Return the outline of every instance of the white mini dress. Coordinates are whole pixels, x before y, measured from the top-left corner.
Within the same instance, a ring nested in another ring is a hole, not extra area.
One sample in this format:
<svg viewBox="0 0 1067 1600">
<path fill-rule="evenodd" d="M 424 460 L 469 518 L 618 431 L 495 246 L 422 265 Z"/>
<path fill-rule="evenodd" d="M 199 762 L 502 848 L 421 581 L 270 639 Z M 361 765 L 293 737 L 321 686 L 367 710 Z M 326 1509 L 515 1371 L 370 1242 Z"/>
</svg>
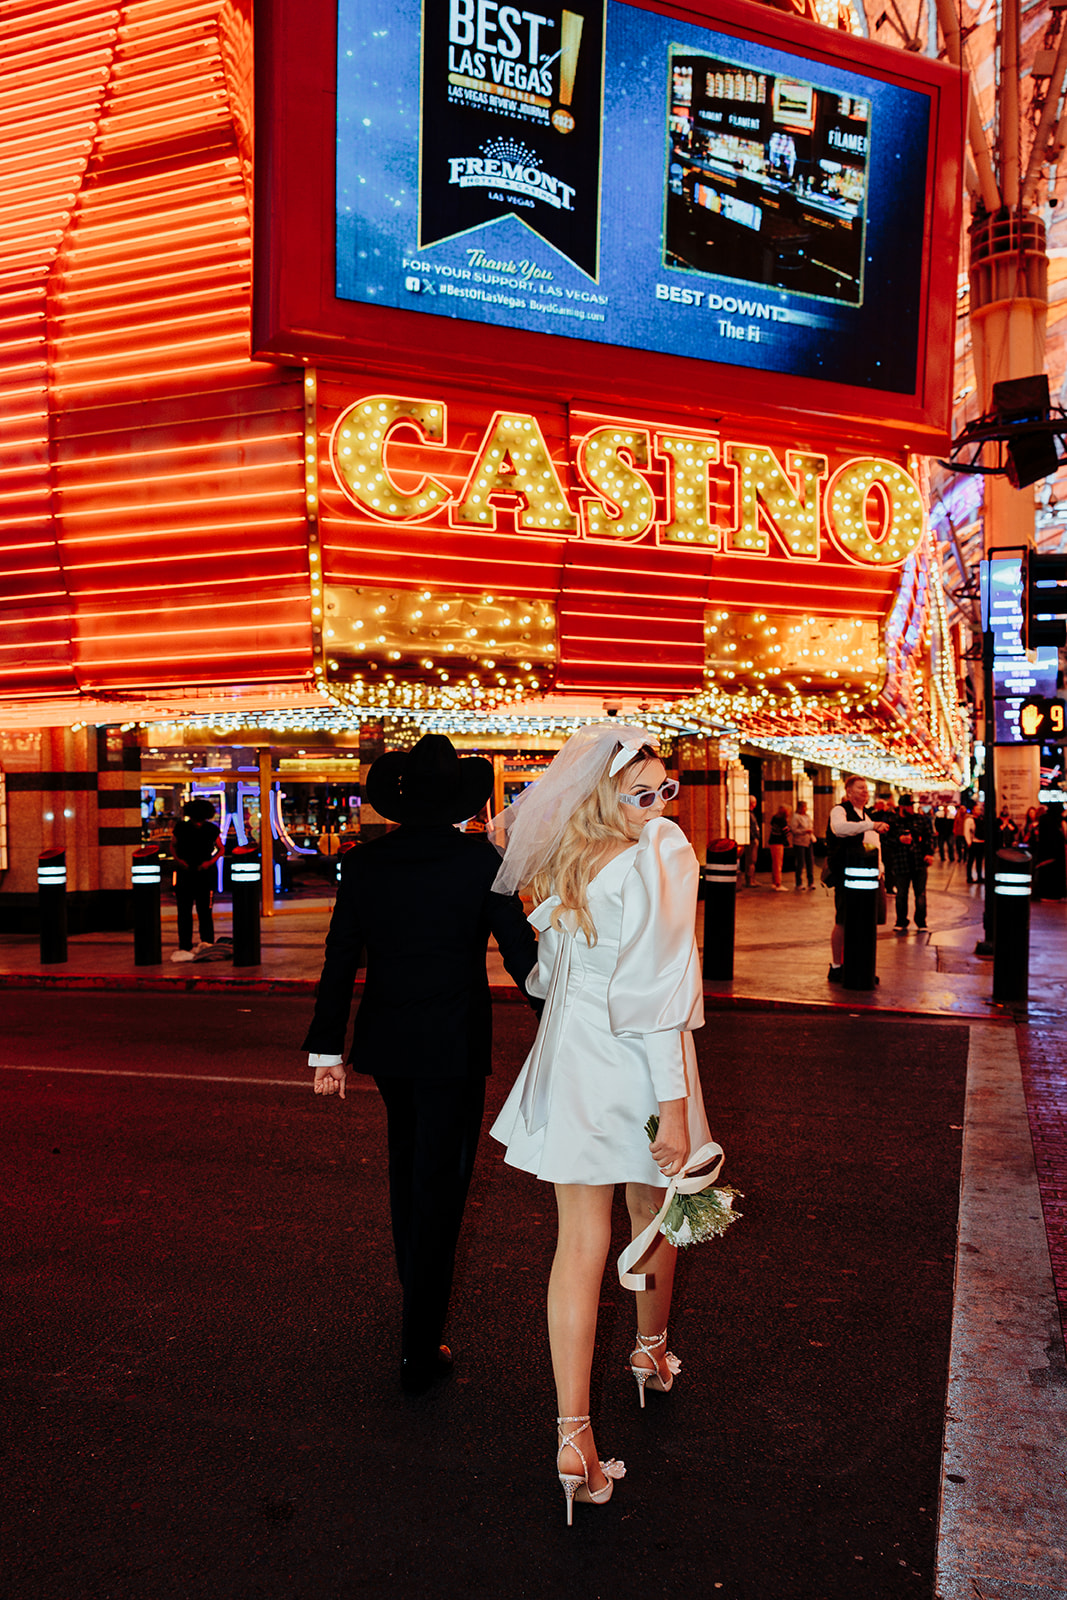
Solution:
<svg viewBox="0 0 1067 1600">
<path fill-rule="evenodd" d="M 691 1032 L 703 1024 L 703 983 L 694 929 L 699 868 L 693 850 L 677 824 L 659 817 L 644 825 L 639 841 L 609 861 L 588 887 L 588 905 L 598 938 L 592 947 L 583 935 L 552 926 L 551 915 L 561 902 L 556 895 L 545 900 L 528 918 L 539 934 L 538 964 L 527 981 L 528 991 L 546 1002 L 534 1045 L 490 1133 L 504 1145 L 507 1163 L 549 1182 L 593 1185 L 634 1181 L 665 1188 L 666 1181 L 649 1152 L 645 1123 L 661 1102 L 686 1097 L 691 1152 L 710 1140 Z"/>
</svg>

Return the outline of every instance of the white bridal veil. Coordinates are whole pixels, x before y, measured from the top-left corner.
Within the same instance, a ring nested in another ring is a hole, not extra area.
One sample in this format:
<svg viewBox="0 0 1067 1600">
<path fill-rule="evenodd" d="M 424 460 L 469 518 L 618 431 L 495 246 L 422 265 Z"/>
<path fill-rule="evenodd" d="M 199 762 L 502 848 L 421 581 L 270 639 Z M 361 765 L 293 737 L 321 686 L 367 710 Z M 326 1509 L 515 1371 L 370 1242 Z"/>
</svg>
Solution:
<svg viewBox="0 0 1067 1600">
<path fill-rule="evenodd" d="M 588 725 L 572 734 L 540 779 L 491 820 L 490 837 L 504 858 L 492 887 L 499 893 L 513 893 L 545 867 L 556 846 L 567 818 L 595 788 L 613 751 L 610 769 L 612 775 L 632 760 L 642 746 L 656 747 L 657 737 L 641 726 L 612 721 Z"/>
</svg>

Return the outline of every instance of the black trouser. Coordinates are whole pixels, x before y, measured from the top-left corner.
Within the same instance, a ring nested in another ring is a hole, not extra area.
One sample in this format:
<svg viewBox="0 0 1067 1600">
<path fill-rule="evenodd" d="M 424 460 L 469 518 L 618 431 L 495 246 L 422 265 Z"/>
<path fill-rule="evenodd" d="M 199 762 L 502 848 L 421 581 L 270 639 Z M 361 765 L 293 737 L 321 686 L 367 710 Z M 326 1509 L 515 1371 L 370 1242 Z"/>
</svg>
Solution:
<svg viewBox="0 0 1067 1600">
<path fill-rule="evenodd" d="M 432 1362 L 440 1345 L 451 1290 L 455 1253 L 484 1111 L 485 1077 L 433 1081 L 374 1077 L 387 1109 L 391 1219 L 398 1273 L 403 1292 L 402 1359 L 415 1369 Z"/>
<path fill-rule="evenodd" d="M 809 885 L 814 884 L 814 855 L 812 843 L 802 847 L 794 843 L 794 866 L 796 887 L 801 888 L 803 872 L 806 868 L 807 880 Z"/>
<path fill-rule="evenodd" d="M 967 849 L 966 870 L 967 883 L 973 882 L 982 883 L 984 874 L 985 844 L 984 840 L 976 840 L 968 845 Z"/>
<path fill-rule="evenodd" d="M 908 923 L 908 909 L 909 887 L 914 890 L 914 905 L 915 923 L 918 928 L 925 928 L 927 920 L 927 890 L 928 868 L 924 861 L 899 864 L 895 870 L 895 914 L 897 927 L 906 927 Z"/>
<path fill-rule="evenodd" d="M 175 878 L 175 891 L 177 904 L 178 944 L 180 949 L 191 950 L 193 946 L 193 921 L 192 916 L 194 904 L 197 912 L 200 941 L 206 944 L 214 944 L 214 933 L 211 900 L 213 881 L 216 869 L 213 865 L 210 869 L 197 869 L 189 871 L 177 867 Z"/>
</svg>

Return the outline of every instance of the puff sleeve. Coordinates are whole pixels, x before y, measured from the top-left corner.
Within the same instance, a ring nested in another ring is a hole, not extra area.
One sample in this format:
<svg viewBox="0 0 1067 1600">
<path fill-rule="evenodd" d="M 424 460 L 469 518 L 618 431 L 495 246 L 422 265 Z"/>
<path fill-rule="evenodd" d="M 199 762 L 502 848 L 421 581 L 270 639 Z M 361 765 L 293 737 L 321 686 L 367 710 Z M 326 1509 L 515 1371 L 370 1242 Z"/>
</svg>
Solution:
<svg viewBox="0 0 1067 1600">
<path fill-rule="evenodd" d="M 646 824 L 636 850 L 634 864 L 622 886 L 622 923 L 618 963 L 608 986 L 609 1024 L 614 1035 L 643 1035 L 654 1090 L 660 1102 L 684 1097 L 687 1093 L 682 1033 L 703 1025 L 703 984 L 695 936 L 695 913 L 700 869 L 691 846 L 677 825 L 662 817 Z"/>
</svg>

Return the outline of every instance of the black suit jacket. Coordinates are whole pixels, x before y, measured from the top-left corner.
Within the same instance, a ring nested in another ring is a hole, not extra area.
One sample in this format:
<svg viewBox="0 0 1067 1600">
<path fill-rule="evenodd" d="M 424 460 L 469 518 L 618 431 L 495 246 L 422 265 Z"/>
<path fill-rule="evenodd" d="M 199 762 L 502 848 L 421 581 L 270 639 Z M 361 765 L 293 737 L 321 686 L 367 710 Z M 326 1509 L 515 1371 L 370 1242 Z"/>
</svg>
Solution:
<svg viewBox="0 0 1067 1600">
<path fill-rule="evenodd" d="M 311 1052 L 343 1055 L 354 982 L 362 951 L 366 949 L 366 982 L 356 1018 L 349 1061 L 356 1070 L 376 1075 L 436 1079 L 486 1075 L 491 1071 L 491 1004 L 485 960 L 489 935 L 495 936 L 508 973 L 525 994 L 525 979 L 537 962 L 536 942 L 517 895 L 505 896 L 491 892 L 501 858 L 484 834 L 462 834 L 450 825 L 421 827 L 405 826 L 350 851 L 342 860 L 341 881 L 327 939 L 314 1016 L 303 1046 Z"/>
</svg>

